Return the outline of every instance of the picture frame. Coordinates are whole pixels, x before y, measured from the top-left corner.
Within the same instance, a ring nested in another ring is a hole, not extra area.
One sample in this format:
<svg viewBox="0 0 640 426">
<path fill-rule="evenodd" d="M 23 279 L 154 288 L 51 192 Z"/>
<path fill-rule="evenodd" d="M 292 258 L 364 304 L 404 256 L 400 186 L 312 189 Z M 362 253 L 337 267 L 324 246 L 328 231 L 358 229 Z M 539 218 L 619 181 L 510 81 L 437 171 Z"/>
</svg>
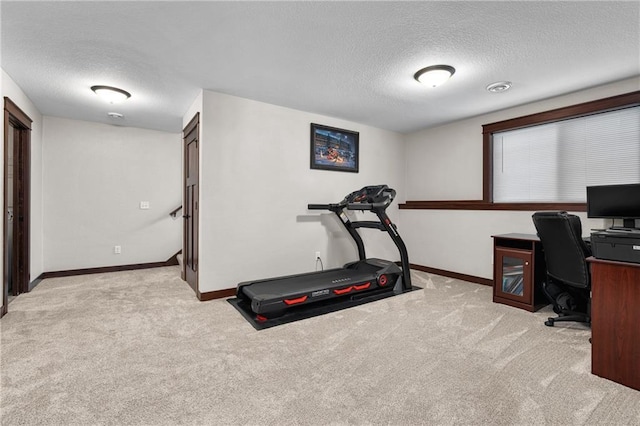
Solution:
<svg viewBox="0 0 640 426">
<path fill-rule="evenodd" d="M 317 169 L 358 173 L 359 169 L 359 132 L 352 131 L 318 124 L 311 122 L 310 145 L 310 169 Z"/>
</svg>

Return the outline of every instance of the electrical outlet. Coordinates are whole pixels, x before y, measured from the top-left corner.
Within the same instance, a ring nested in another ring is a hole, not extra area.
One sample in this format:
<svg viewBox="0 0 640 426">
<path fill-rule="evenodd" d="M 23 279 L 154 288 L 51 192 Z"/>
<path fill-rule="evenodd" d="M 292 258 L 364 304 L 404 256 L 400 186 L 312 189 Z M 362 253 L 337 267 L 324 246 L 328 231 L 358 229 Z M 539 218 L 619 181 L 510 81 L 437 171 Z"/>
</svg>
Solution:
<svg viewBox="0 0 640 426">
<path fill-rule="evenodd" d="M 149 201 L 141 201 L 140 204 L 140 209 L 150 209 L 150 205 Z"/>
<path fill-rule="evenodd" d="M 114 254 L 121 254 L 121 246 L 117 245 L 115 246 L 114 247 Z"/>
<path fill-rule="evenodd" d="M 321 258 L 321 253 L 320 251 L 316 251 L 315 254 L 315 260 L 317 260 Z"/>
</svg>

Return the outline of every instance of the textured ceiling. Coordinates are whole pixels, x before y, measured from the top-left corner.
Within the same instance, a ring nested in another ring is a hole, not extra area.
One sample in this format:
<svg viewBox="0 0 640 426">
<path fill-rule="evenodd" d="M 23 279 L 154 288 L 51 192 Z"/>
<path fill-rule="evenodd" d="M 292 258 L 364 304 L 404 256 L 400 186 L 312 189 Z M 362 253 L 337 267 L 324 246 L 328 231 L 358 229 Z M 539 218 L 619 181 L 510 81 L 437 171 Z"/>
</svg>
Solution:
<svg viewBox="0 0 640 426">
<path fill-rule="evenodd" d="M 409 132 L 443 123 L 640 75 L 640 1 L 568 2 L 236 2 L 56 2 L 9 2 L 1 1 L 1 66 L 45 115 L 109 123 L 108 110 L 125 114 L 124 125 L 176 132 L 181 131 L 183 115 L 201 88 L 403 132 Z M 454 66 L 457 70 L 451 81 L 435 89 L 426 89 L 412 78 L 417 69 L 440 63 Z M 132 93 L 132 98 L 116 107 L 101 103 L 88 87 L 98 84 L 118 86 Z M 493 95 L 484 89 L 489 83 L 501 80 L 513 81 L 512 90 Z"/>
</svg>

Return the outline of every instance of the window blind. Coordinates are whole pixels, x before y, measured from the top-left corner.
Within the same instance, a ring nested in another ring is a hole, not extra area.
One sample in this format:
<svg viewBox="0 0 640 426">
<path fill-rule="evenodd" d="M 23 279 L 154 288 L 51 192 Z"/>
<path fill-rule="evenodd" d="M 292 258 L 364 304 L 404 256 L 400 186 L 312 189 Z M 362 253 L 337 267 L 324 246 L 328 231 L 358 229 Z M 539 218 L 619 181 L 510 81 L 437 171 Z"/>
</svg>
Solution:
<svg viewBox="0 0 640 426">
<path fill-rule="evenodd" d="M 493 201 L 497 203 L 504 202 L 586 202 L 586 186 L 631 183 L 640 183 L 640 105 L 628 108 L 509 131 L 497 132 L 492 135 L 493 167 Z"/>
</svg>

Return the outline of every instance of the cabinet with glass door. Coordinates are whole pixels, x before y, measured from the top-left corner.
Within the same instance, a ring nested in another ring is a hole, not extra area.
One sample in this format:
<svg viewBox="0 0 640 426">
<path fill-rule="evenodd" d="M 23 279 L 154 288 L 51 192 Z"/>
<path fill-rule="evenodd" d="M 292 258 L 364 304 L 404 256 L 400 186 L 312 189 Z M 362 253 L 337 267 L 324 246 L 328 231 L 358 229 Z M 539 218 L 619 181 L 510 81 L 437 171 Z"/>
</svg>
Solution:
<svg viewBox="0 0 640 426">
<path fill-rule="evenodd" d="M 533 312 L 548 303 L 542 293 L 542 281 L 545 275 L 544 257 L 539 239 L 535 235 L 523 234 L 504 234 L 494 236 L 494 286 L 493 301 L 528 310 Z"/>
</svg>

